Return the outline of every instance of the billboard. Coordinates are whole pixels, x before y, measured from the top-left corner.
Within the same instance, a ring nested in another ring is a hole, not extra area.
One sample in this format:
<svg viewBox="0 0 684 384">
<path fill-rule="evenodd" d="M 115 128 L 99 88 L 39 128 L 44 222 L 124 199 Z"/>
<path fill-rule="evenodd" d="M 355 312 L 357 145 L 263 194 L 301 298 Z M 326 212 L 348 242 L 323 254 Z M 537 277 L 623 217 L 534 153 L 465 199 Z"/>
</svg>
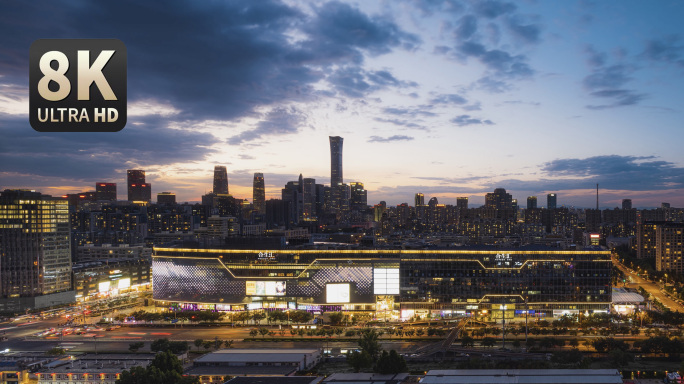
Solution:
<svg viewBox="0 0 684 384">
<path fill-rule="evenodd" d="M 350 303 L 350 283 L 327 283 L 326 286 L 326 303 Z"/>
<path fill-rule="evenodd" d="M 373 273 L 374 295 L 400 295 L 400 285 L 399 268 L 373 268 Z"/>
<path fill-rule="evenodd" d="M 246 281 L 246 295 L 251 296 L 284 296 L 286 293 L 286 281 Z"/>
</svg>

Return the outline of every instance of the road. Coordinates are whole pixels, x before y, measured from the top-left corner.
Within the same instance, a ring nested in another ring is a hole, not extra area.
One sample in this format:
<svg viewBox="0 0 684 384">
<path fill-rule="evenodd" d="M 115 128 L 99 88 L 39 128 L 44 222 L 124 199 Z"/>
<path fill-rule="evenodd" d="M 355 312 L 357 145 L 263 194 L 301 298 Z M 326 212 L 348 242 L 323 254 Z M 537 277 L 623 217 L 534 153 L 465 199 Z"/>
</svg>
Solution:
<svg viewBox="0 0 684 384">
<path fill-rule="evenodd" d="M 662 292 L 660 287 L 657 283 L 649 281 L 638 275 L 627 267 L 620 263 L 617 259 L 613 258 L 613 262 L 625 275 L 629 281 L 626 285 L 626 287 L 636 289 L 641 286 L 656 299 L 662 303 L 665 307 L 670 309 L 673 311 L 684 312 L 684 306 L 678 302 L 672 299 L 664 293 Z"/>
</svg>

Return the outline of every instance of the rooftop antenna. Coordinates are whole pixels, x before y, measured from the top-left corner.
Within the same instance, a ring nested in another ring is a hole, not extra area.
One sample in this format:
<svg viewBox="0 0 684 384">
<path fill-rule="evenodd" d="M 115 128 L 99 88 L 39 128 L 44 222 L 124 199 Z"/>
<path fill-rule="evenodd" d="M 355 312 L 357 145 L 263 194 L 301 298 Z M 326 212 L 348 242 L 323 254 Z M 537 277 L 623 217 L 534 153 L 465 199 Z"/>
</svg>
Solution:
<svg viewBox="0 0 684 384">
<path fill-rule="evenodd" d="M 597 182 L 596 189 L 596 209 L 598 212 L 599 208 L 599 185 Z"/>
</svg>

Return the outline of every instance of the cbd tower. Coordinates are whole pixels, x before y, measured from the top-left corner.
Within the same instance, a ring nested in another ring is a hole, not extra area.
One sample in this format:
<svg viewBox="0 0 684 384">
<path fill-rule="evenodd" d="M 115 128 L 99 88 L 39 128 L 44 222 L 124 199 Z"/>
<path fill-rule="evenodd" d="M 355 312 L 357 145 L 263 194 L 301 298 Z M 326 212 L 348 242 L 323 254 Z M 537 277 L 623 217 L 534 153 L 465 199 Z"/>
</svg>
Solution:
<svg viewBox="0 0 684 384">
<path fill-rule="evenodd" d="M 228 194 L 229 192 L 228 185 L 228 181 L 227 170 L 225 166 L 220 166 L 216 165 L 214 169 L 213 193 L 217 195 L 222 194 Z"/>
</svg>

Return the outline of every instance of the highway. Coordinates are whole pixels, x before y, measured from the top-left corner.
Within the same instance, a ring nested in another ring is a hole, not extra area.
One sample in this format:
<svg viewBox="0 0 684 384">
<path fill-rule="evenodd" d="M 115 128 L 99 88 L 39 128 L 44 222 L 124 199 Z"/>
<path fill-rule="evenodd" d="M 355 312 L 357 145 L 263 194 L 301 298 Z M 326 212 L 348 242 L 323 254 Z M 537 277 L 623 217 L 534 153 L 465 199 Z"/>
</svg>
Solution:
<svg viewBox="0 0 684 384">
<path fill-rule="evenodd" d="M 684 312 L 684 306 L 671 298 L 663 292 L 658 284 L 645 279 L 619 262 L 616 258 L 613 258 L 613 263 L 626 275 L 628 282 L 624 285 L 627 287 L 636 289 L 641 286 L 656 299 L 662 303 L 667 308 L 673 311 Z"/>
</svg>

